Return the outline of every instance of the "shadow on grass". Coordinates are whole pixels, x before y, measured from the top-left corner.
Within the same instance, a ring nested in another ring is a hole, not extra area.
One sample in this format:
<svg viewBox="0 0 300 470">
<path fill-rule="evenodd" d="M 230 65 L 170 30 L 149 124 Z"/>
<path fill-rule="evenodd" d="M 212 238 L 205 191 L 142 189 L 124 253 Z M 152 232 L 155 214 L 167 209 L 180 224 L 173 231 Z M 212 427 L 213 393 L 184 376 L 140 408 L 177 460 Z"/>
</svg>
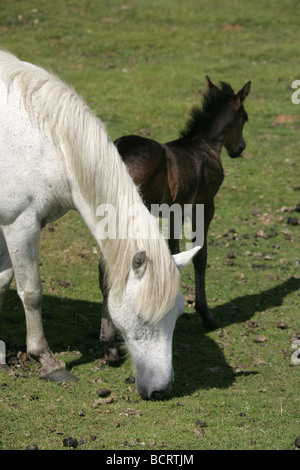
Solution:
<svg viewBox="0 0 300 470">
<path fill-rule="evenodd" d="M 258 371 L 243 371 L 237 372 L 227 363 L 223 353 L 217 342 L 213 340 L 207 335 L 207 330 L 203 327 L 198 314 L 186 314 L 179 318 L 175 329 L 173 351 L 174 349 L 174 360 L 175 380 L 174 393 L 178 396 L 193 393 L 196 389 L 227 388 L 231 386 L 237 376 L 255 375 Z M 235 298 L 210 310 L 218 322 L 218 327 L 221 329 L 229 325 L 248 321 L 258 312 L 281 306 L 286 296 L 300 288 L 300 280 L 292 277 L 274 287 L 257 294 L 250 294 Z"/>
<path fill-rule="evenodd" d="M 292 276 L 290 278 L 274 287 L 257 294 L 251 294 L 238 297 L 229 302 L 216 307 L 211 310 L 218 322 L 219 327 L 224 327 L 234 323 L 240 323 L 251 319 L 255 313 L 260 312 L 275 307 L 280 307 L 282 304 L 285 297 L 295 291 L 299 290 L 300 286 L 300 280 Z"/>
<path fill-rule="evenodd" d="M 99 303 L 57 297 L 44 294 L 42 312 L 44 331 L 50 347 L 54 353 L 59 353 L 69 351 L 78 351 L 82 354 L 77 359 L 67 364 L 68 369 L 77 364 L 84 364 L 92 361 L 93 357 L 98 358 L 103 357 L 103 350 L 95 332 L 99 330 L 101 319 L 101 304 Z M 0 338 L 6 343 L 7 357 L 12 356 L 16 356 L 18 351 L 26 351 L 26 333 L 25 318 L 23 307 L 16 291 L 11 289 L 5 300 L 3 311 L 1 312 L 0 333 Z"/>
<path fill-rule="evenodd" d="M 237 374 L 227 362 L 221 349 L 217 342 L 211 339 L 202 325 L 199 316 L 195 314 L 185 314 L 178 319 L 174 334 L 173 349 L 173 363 L 175 374 L 175 381 L 172 396 L 180 396 L 192 393 L 199 389 L 222 388 L 229 388 L 235 380 Z M 66 365 L 68 369 L 78 365 L 91 363 L 96 359 L 103 357 L 103 351 L 96 333 L 99 329 L 101 318 L 101 304 L 79 300 L 66 299 L 45 295 L 43 301 L 43 318 L 45 333 L 51 348 L 54 352 L 71 351 L 80 351 L 80 356 Z M 278 285 L 258 294 L 251 294 L 239 297 L 212 309 L 221 329 L 233 323 L 244 322 L 252 318 L 255 313 L 263 310 L 281 305 L 285 297 L 290 293 L 300 288 L 300 282 L 297 278 L 292 277 Z M 18 351 L 26 351 L 25 339 L 26 337 L 25 322 L 22 305 L 15 290 L 11 290 L 6 301 L 1 317 L 0 339 L 6 343 L 7 351 L 7 357 L 16 356 Z M 239 372 L 239 375 L 249 375 L 258 373 L 253 371 Z"/>
</svg>

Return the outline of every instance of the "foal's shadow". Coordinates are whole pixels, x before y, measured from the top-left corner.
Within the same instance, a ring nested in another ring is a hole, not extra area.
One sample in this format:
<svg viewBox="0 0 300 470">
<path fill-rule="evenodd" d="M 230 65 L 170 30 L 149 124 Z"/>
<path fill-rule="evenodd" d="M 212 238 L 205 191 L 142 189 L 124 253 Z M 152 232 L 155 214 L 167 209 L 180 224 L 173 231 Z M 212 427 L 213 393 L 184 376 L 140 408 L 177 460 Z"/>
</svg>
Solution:
<svg viewBox="0 0 300 470">
<path fill-rule="evenodd" d="M 227 388 L 231 386 L 237 374 L 227 362 L 220 345 L 215 341 L 211 339 L 202 325 L 199 315 L 195 314 L 185 314 L 178 319 L 174 333 L 173 350 L 173 363 L 175 374 L 175 380 L 172 396 L 181 396 L 192 393 L 200 389 L 221 388 Z M 54 352 L 68 351 L 79 351 L 80 355 L 66 364 L 68 369 L 76 365 L 91 363 L 95 360 L 103 358 L 103 350 L 95 331 L 99 331 L 101 316 L 101 304 L 79 300 L 66 299 L 45 295 L 43 302 L 43 317 L 45 333 L 51 348 Z M 270 308 L 281 305 L 286 295 L 300 288 L 300 280 L 292 277 L 282 283 L 261 293 L 244 295 L 212 309 L 213 314 L 217 320 L 220 329 L 234 323 L 244 322 L 252 318 L 255 313 Z M 11 290 L 5 303 L 1 318 L 0 339 L 6 343 L 8 358 L 16 355 L 18 351 L 26 351 L 25 339 L 26 335 L 24 313 L 16 291 Z M 255 370 L 237 373 L 241 375 L 256 374 Z"/>
<path fill-rule="evenodd" d="M 175 396 L 180 396 L 192 393 L 199 389 L 220 388 L 227 388 L 231 386 L 237 375 L 249 375 L 256 374 L 256 371 L 243 371 L 237 372 L 228 364 L 219 344 L 210 338 L 206 329 L 201 325 L 200 317 L 196 314 L 184 314 L 178 321 L 175 331 L 173 349 L 175 377 L 174 392 Z M 244 322 L 251 319 L 255 313 L 274 307 L 282 305 L 284 298 L 292 292 L 298 290 L 300 286 L 300 279 L 291 278 L 274 287 L 256 294 L 250 294 L 235 298 L 228 302 L 216 307 L 210 310 L 218 322 L 219 330 L 231 324 Z M 225 341 L 230 342 L 230 338 Z"/>
<path fill-rule="evenodd" d="M 299 290 L 300 286 L 300 280 L 292 276 L 288 279 L 280 284 L 274 287 L 259 293 L 246 295 L 238 297 L 227 303 L 216 307 L 211 310 L 218 322 L 219 327 L 224 327 L 234 323 L 244 322 L 252 318 L 255 313 L 263 311 L 269 308 L 277 307 L 281 306 L 285 297 L 295 291 Z"/>
</svg>

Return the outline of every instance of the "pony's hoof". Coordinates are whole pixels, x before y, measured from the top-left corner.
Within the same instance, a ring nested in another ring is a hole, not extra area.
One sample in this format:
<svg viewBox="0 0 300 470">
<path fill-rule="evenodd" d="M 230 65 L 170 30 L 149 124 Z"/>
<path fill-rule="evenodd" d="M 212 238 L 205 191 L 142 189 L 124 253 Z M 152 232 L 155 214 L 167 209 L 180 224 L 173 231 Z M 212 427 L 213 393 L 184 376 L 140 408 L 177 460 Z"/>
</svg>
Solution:
<svg viewBox="0 0 300 470">
<path fill-rule="evenodd" d="M 0 373 L 9 371 L 10 369 L 8 365 L 6 364 L 0 364 Z"/>
<path fill-rule="evenodd" d="M 70 373 L 65 369 L 59 369 L 42 376 L 40 376 L 40 378 L 47 381 L 56 382 L 69 382 L 67 383 L 79 381 L 79 379 Z"/>
</svg>

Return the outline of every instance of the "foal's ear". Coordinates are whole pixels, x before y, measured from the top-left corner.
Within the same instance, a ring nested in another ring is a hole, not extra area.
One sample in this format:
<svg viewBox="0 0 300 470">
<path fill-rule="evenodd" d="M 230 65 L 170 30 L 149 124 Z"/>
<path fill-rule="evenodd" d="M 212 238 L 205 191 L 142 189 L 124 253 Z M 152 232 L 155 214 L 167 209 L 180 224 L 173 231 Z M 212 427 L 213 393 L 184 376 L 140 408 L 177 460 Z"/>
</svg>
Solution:
<svg viewBox="0 0 300 470">
<path fill-rule="evenodd" d="M 212 93 L 217 90 L 219 89 L 213 84 L 207 74 L 206 79 L 206 83 L 207 91 L 208 93 Z"/>
<path fill-rule="evenodd" d="M 135 254 L 132 261 L 132 267 L 135 274 L 140 280 L 144 274 L 145 270 L 147 266 L 147 259 L 146 252 L 144 251 L 140 251 Z"/>
<path fill-rule="evenodd" d="M 237 93 L 236 98 L 236 102 L 239 106 L 240 105 L 243 103 L 247 96 L 250 92 L 251 85 L 251 81 L 248 81 L 241 90 Z"/>
</svg>

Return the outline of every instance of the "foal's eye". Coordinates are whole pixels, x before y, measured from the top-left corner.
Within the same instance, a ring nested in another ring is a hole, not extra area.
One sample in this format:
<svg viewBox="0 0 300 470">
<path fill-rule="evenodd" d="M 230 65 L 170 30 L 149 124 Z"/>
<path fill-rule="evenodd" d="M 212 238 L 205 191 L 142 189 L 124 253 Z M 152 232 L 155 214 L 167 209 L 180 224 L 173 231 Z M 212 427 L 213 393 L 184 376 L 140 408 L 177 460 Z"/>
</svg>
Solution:
<svg viewBox="0 0 300 470">
<path fill-rule="evenodd" d="M 242 118 L 243 122 L 244 123 L 249 121 L 247 112 L 245 110 L 243 106 L 241 109 L 240 107 L 239 114 L 241 118 Z"/>
</svg>

